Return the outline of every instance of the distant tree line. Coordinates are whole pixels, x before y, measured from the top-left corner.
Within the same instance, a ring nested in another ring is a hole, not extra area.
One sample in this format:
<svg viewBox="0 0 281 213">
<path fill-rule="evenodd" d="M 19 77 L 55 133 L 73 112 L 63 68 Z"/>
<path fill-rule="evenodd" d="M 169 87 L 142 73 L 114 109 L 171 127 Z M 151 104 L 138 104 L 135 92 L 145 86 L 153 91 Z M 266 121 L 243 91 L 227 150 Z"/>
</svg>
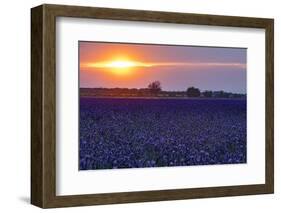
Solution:
<svg viewBox="0 0 281 213">
<path fill-rule="evenodd" d="M 199 88 L 193 87 L 189 87 L 184 91 L 163 91 L 161 85 L 160 81 L 154 81 L 149 84 L 146 88 L 142 88 L 138 89 L 134 88 L 131 89 L 127 88 L 80 88 L 80 96 L 95 96 L 118 97 L 190 97 L 197 98 L 195 97 L 212 98 L 245 98 L 246 96 L 245 94 L 235 93 L 226 92 L 222 90 L 220 91 L 214 91 L 208 90 L 201 92 Z"/>
</svg>

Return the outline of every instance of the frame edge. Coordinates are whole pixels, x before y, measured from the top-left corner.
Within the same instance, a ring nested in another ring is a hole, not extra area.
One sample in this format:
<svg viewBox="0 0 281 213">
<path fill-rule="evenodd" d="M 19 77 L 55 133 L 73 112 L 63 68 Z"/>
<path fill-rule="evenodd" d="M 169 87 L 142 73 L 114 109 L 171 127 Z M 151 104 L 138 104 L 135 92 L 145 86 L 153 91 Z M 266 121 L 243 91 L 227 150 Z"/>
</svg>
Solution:
<svg viewBox="0 0 281 213">
<path fill-rule="evenodd" d="M 43 171 L 42 162 L 43 152 L 42 145 L 43 147 L 42 132 L 42 95 L 43 87 L 42 89 L 43 55 L 43 6 L 39 6 L 31 9 L 31 204 L 39 207 L 43 207 L 44 200 L 43 191 L 44 193 L 43 182 Z"/>
<path fill-rule="evenodd" d="M 265 76 L 266 74 L 266 113 L 265 119 L 266 129 L 266 139 L 265 137 L 266 145 L 266 151 L 265 149 L 266 155 L 266 184 L 268 193 L 274 193 L 274 19 L 269 19 L 265 30 L 266 44 L 266 71 Z"/>
</svg>

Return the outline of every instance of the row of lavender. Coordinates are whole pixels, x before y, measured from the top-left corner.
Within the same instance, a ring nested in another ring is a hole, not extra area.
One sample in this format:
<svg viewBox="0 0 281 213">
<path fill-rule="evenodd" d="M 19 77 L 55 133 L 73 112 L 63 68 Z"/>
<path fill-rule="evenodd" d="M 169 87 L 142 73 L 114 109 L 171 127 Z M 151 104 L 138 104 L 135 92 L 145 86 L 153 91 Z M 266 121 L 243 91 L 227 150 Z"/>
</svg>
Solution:
<svg viewBox="0 0 281 213">
<path fill-rule="evenodd" d="M 123 168 L 133 168 L 154 167 L 223 164 L 246 163 L 246 100 L 228 99 L 224 100 L 168 99 L 143 99 L 109 98 L 85 98 L 80 97 L 80 147 L 79 160 L 80 170 Z"/>
</svg>

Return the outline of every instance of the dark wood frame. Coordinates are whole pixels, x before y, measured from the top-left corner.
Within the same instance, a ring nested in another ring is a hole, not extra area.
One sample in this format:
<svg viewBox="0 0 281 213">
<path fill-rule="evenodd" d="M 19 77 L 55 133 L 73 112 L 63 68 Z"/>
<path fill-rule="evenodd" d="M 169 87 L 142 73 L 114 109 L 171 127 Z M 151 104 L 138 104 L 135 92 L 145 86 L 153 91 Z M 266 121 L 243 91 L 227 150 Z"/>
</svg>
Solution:
<svg viewBox="0 0 281 213">
<path fill-rule="evenodd" d="M 55 5 L 42 5 L 31 9 L 31 119 L 31 203 L 37 206 L 44 208 L 90 205 L 122 203 L 141 202 L 198 198 L 245 195 L 274 193 L 274 19 L 239 17 L 176 13 L 119 9 L 117 9 Z M 56 62 L 56 43 L 55 39 L 56 31 L 56 17 L 70 17 L 103 19 L 137 21 L 204 25 L 259 28 L 265 29 L 266 35 L 266 117 L 266 136 L 265 140 L 266 144 L 266 170 L 265 184 L 200 188 L 133 192 L 111 193 L 83 195 L 56 196 L 56 136 L 56 70 L 55 66 Z"/>
</svg>

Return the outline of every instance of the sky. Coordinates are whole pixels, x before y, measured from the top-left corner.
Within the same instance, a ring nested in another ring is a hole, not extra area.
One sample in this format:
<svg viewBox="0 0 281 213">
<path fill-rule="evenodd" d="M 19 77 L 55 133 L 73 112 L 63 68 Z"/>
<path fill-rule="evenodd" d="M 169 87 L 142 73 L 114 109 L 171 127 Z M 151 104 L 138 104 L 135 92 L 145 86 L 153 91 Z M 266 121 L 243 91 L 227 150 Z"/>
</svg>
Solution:
<svg viewBox="0 0 281 213">
<path fill-rule="evenodd" d="M 246 69 L 247 49 L 243 48 L 217 47 L 186 46 L 146 44 L 112 43 L 98 42 L 89 42 L 79 41 L 79 66 L 80 88 L 95 88 L 99 87 L 110 88 L 146 88 L 150 82 L 156 81 L 160 81 L 163 90 L 168 91 L 183 91 L 192 86 L 199 88 L 201 91 L 208 90 L 216 91 L 221 90 L 237 93 L 246 93 Z"/>
</svg>

